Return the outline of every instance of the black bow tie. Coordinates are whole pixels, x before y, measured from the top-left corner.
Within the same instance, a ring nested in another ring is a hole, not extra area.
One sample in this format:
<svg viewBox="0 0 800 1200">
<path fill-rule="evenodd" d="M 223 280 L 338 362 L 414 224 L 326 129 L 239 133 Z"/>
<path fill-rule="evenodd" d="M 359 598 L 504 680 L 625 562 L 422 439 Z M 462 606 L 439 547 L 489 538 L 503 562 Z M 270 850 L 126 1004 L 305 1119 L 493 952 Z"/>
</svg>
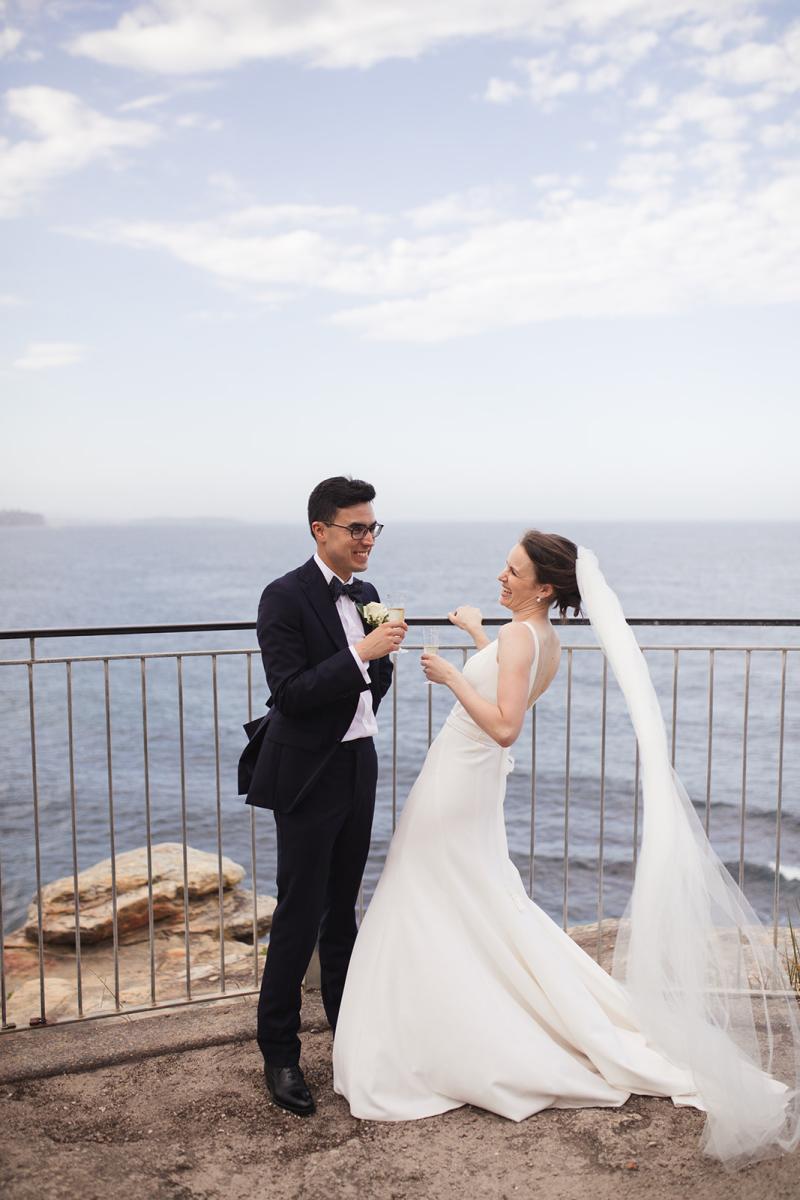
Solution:
<svg viewBox="0 0 800 1200">
<path fill-rule="evenodd" d="M 361 580 L 357 579 L 353 579 L 350 584 L 344 584 L 337 576 L 332 576 L 329 585 L 329 590 L 335 603 L 341 595 L 345 595 L 355 602 L 360 599 L 363 593 L 363 584 Z"/>
</svg>

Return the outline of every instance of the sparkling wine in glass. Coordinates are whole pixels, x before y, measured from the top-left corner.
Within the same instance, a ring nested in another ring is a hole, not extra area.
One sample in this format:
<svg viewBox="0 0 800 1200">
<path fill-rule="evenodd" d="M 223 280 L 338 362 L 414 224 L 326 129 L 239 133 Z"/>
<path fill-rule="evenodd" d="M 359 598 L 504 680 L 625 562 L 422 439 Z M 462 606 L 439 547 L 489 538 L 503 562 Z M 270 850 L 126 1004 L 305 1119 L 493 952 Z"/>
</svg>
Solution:
<svg viewBox="0 0 800 1200">
<path fill-rule="evenodd" d="M 387 603 L 388 615 L 387 621 L 391 622 L 403 622 L 405 619 L 405 604 L 393 599 Z M 404 654 L 408 652 L 400 646 L 399 648 L 391 653 L 396 654 Z"/>
<path fill-rule="evenodd" d="M 437 627 L 423 627 L 422 633 L 423 643 L 423 654 L 438 654 L 439 648 L 439 631 Z"/>
</svg>

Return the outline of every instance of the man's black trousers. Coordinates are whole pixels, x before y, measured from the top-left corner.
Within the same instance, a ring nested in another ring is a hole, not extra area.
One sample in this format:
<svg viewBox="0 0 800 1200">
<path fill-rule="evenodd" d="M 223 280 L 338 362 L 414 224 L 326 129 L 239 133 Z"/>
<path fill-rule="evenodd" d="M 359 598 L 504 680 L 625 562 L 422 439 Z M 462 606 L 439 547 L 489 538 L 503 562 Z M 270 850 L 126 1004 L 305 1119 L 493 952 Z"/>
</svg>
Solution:
<svg viewBox="0 0 800 1200">
<path fill-rule="evenodd" d="M 277 835 L 277 907 L 274 911 L 258 1009 L 258 1043 L 266 1061 L 273 1066 L 297 1065 L 300 1055 L 299 1032 L 302 982 L 318 939 L 322 997 L 328 1021 L 335 1027 L 356 932 L 355 906 L 369 848 L 377 778 L 377 754 L 371 737 L 341 743 L 309 793 L 302 798 L 296 810 L 286 813 L 274 812 Z"/>
</svg>

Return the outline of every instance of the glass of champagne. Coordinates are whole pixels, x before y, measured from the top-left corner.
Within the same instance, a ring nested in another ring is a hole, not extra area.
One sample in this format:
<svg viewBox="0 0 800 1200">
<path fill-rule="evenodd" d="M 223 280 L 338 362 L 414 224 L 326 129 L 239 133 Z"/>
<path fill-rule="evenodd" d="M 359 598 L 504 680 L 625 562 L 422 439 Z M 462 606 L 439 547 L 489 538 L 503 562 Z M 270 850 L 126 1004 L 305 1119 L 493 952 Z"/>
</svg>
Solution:
<svg viewBox="0 0 800 1200">
<path fill-rule="evenodd" d="M 405 604 L 393 599 L 387 602 L 388 616 L 387 618 L 388 622 L 403 622 L 405 619 Z M 408 652 L 399 646 L 392 654 L 404 654 Z"/>
<path fill-rule="evenodd" d="M 438 654 L 439 650 L 439 631 L 437 627 L 422 627 L 423 651 L 424 654 Z"/>
</svg>

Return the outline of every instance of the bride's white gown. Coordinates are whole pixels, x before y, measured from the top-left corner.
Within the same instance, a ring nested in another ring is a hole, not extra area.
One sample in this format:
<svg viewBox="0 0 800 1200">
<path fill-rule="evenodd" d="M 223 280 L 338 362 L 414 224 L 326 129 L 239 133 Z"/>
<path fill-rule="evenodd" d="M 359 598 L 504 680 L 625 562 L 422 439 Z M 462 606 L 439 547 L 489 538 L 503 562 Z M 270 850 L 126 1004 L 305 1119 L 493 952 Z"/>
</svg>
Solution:
<svg viewBox="0 0 800 1200">
<path fill-rule="evenodd" d="M 673 1064 L 638 1031 L 625 990 L 528 897 L 520 876 L 509 858 L 503 814 L 506 777 L 514 762 L 456 703 L 433 743 L 402 812 L 377 888 L 361 925 L 350 964 L 333 1047 L 334 1089 L 348 1099 L 353 1116 L 377 1121 L 424 1118 L 468 1103 L 518 1121 L 546 1107 L 620 1106 L 631 1093 L 669 1097 L 676 1103 L 704 1108 L 689 1072 Z M 492 642 L 470 658 L 463 673 L 482 697 L 497 703 L 497 642 Z M 535 645 L 530 684 L 532 695 L 540 656 L 536 630 L 528 623 Z"/>
</svg>

